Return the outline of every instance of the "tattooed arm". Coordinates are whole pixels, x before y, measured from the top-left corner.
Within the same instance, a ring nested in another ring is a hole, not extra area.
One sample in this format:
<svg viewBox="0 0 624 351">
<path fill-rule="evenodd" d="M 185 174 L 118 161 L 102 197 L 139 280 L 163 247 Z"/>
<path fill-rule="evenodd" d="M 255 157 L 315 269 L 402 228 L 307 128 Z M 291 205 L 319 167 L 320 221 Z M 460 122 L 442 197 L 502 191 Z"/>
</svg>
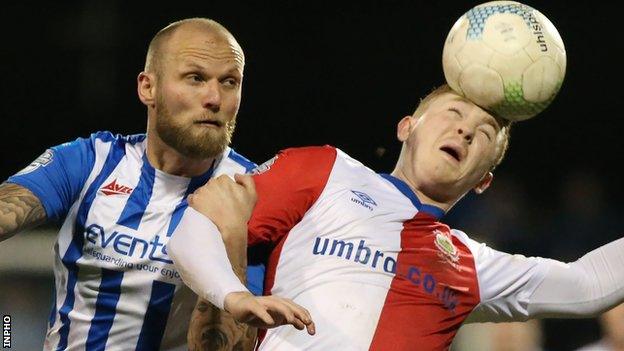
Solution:
<svg viewBox="0 0 624 351">
<path fill-rule="evenodd" d="M 187 339 L 190 351 L 252 351 L 255 344 L 256 329 L 242 322 L 237 322 L 230 313 L 221 310 L 207 301 L 199 298 L 192 314 Z M 226 236 L 224 239 L 226 250 L 236 276 L 244 283 L 246 282 L 246 268 L 247 263 L 246 252 L 246 241 L 235 237 L 231 241 L 232 236 Z M 239 233 L 246 233 L 246 228 L 238 229 Z"/>
<path fill-rule="evenodd" d="M 253 350 L 256 333 L 256 328 L 251 327 L 244 323 L 237 322 L 230 313 L 221 310 L 200 297 L 192 314 L 187 339 L 190 351 L 213 350 L 217 351 L 234 350 Z M 223 197 L 212 196 L 212 200 L 220 204 L 219 209 L 230 214 L 246 209 L 249 214 L 228 224 L 220 220 L 222 235 L 228 258 L 237 277 L 245 284 L 246 280 L 247 252 L 247 230 L 246 221 L 249 217 L 255 203 L 255 193 L 248 193 L 242 188 L 240 193 L 240 199 L 238 203 L 233 203 L 231 199 L 239 197 L 224 192 L 222 187 L 217 195 Z M 221 177 L 210 181 L 212 187 L 219 183 L 225 183 L 230 186 L 235 185 L 227 178 Z M 197 205 L 193 199 L 198 194 L 194 194 L 189 200 L 191 206 Z M 225 218 L 224 214 L 218 214 L 214 217 Z M 226 205 L 231 204 L 231 208 Z"/>
<path fill-rule="evenodd" d="M 5 240 L 17 233 L 23 230 L 37 226 L 45 222 L 46 218 L 46 213 L 39 199 L 29 190 L 17 184 L 3 183 L 0 186 L 0 241 Z"/>
<path fill-rule="evenodd" d="M 256 332 L 245 325 L 235 322 L 240 321 L 263 328 L 272 328 L 286 324 L 290 324 L 300 330 L 306 329 L 311 336 L 315 333 L 315 327 L 309 312 L 290 300 L 274 296 L 253 297 L 249 292 L 232 290 L 225 297 L 221 296 L 223 292 L 213 286 L 222 283 L 216 280 L 217 274 L 212 270 L 220 264 L 210 259 L 221 256 L 227 262 L 230 269 L 230 279 L 235 274 L 243 284 L 246 279 L 247 255 L 247 222 L 251 215 L 256 196 L 253 181 L 250 177 L 235 175 L 236 183 L 226 176 L 212 179 L 188 198 L 190 207 L 183 217 L 175 235 L 168 241 L 168 251 L 179 270 L 183 280 L 199 295 L 218 305 L 223 301 L 222 308 L 232 314 L 220 310 L 203 301 L 199 301 L 192 316 L 187 340 L 190 350 L 252 350 Z M 212 252 L 207 255 L 208 248 L 212 248 Z M 228 269 L 221 267 L 223 272 Z"/>
<path fill-rule="evenodd" d="M 221 310 L 207 301 L 199 298 L 192 314 L 187 339 L 190 351 L 252 351 L 255 344 L 256 329 L 244 323 L 236 321 L 230 313 Z M 246 232 L 246 226 L 223 235 L 227 254 L 236 275 L 242 282 L 246 282 L 247 251 Z"/>
<path fill-rule="evenodd" d="M 204 351 L 208 350 L 223 351 L 248 351 L 253 350 L 256 334 L 256 329 L 244 323 L 236 322 L 232 316 L 228 313 L 220 310 L 205 300 L 199 299 L 191 318 L 188 336 L 188 345 L 190 351 Z"/>
</svg>

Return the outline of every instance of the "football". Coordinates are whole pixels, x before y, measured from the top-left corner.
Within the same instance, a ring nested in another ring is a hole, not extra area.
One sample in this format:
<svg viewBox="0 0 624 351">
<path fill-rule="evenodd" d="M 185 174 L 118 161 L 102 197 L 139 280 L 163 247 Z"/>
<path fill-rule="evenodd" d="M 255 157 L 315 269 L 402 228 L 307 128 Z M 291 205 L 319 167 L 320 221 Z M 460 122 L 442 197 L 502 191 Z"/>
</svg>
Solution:
<svg viewBox="0 0 624 351">
<path fill-rule="evenodd" d="M 512 1 L 494 1 L 479 5 L 471 9 L 458 19 L 451 29 L 444 44 L 443 57 L 443 67 L 445 78 L 451 88 L 483 108 L 511 121 L 519 121 L 533 117 L 546 108 L 555 97 L 562 84 L 566 69 L 566 54 L 563 42 L 555 26 L 539 11 L 527 5 Z"/>
</svg>

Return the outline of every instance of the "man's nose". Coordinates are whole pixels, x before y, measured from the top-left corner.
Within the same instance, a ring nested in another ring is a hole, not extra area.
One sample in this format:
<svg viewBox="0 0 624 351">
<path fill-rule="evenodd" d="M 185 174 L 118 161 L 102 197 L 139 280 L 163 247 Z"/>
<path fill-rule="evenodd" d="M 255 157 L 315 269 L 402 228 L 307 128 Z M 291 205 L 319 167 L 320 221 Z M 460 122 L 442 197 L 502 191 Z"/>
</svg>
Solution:
<svg viewBox="0 0 624 351">
<path fill-rule="evenodd" d="M 469 144 L 471 143 L 474 136 L 474 132 L 471 128 L 464 126 L 460 126 L 457 131 L 459 135 L 463 137 L 468 143 Z"/>
<path fill-rule="evenodd" d="M 213 110 L 219 109 L 221 102 L 221 91 L 220 82 L 216 79 L 209 79 L 203 88 L 202 97 L 202 104 L 205 108 Z"/>
</svg>

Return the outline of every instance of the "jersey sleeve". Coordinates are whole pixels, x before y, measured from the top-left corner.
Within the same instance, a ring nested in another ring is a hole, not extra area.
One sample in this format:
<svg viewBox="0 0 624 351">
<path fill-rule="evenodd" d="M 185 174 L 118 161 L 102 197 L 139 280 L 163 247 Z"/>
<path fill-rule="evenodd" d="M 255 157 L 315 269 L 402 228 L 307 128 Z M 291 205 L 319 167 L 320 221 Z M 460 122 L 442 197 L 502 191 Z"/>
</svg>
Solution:
<svg viewBox="0 0 624 351">
<path fill-rule="evenodd" d="M 480 286 L 481 300 L 466 322 L 483 322 L 524 321 L 531 318 L 585 318 L 595 316 L 622 303 L 624 299 L 624 237 L 602 246 L 584 255 L 574 262 L 566 263 L 550 259 L 512 255 L 500 252 L 474 242 L 468 244 L 473 247 L 477 265 L 477 272 Z"/>
<path fill-rule="evenodd" d="M 228 258 L 225 246 L 218 228 L 211 220 L 189 206 L 185 212 L 177 228 L 178 234 L 172 236 L 167 244 L 168 252 L 186 285 L 200 297 L 212 303 L 220 309 L 224 308 L 225 297 L 231 292 L 247 291 L 235 274 Z"/>
<path fill-rule="evenodd" d="M 280 152 L 277 156 L 261 165 L 254 172 L 254 178 L 258 200 L 252 216 L 248 224 L 249 232 L 249 245 L 276 243 L 290 231 L 302 218 L 311 206 L 315 203 L 325 187 L 336 159 L 337 153 L 335 148 L 328 146 L 321 147 L 310 147 L 287 149 Z"/>
<path fill-rule="evenodd" d="M 484 244 L 474 241 L 461 232 L 453 230 L 454 234 L 467 244 L 475 260 L 477 278 L 479 289 L 480 301 L 469 317 L 466 322 L 489 322 L 522 321 L 530 319 L 529 306 L 532 294 L 543 280 L 551 265 L 559 262 L 553 260 L 536 257 L 526 257 L 522 255 L 514 255 L 498 251 Z"/>
<path fill-rule="evenodd" d="M 98 136 L 97 132 L 89 138 L 79 138 L 74 141 L 55 146 L 47 150 L 23 170 L 10 177 L 7 181 L 27 188 L 40 200 L 46 212 L 48 220 L 61 220 L 67 213 L 72 204 L 76 200 L 92 169 L 95 161 L 94 139 Z"/>
</svg>

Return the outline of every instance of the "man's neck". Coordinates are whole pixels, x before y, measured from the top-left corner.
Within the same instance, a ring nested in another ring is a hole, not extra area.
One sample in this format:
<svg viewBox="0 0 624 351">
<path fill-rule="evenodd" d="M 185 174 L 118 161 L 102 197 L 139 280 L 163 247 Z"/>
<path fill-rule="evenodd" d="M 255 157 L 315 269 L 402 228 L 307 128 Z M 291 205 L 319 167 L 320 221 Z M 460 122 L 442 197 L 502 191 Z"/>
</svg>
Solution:
<svg viewBox="0 0 624 351">
<path fill-rule="evenodd" d="M 152 167 L 168 174 L 186 177 L 194 177 L 203 174 L 209 170 L 214 161 L 214 158 L 200 159 L 192 159 L 181 154 L 166 144 L 162 140 L 152 133 L 148 133 L 147 140 L 147 147 L 146 151 L 147 157 Z"/>
<path fill-rule="evenodd" d="M 416 195 L 422 204 L 435 206 L 443 210 L 445 213 L 448 212 L 457 201 L 447 202 L 443 202 L 437 201 L 428 196 L 412 181 L 410 179 L 401 169 L 400 167 L 396 167 L 391 174 L 393 176 L 405 182 Z"/>
</svg>

